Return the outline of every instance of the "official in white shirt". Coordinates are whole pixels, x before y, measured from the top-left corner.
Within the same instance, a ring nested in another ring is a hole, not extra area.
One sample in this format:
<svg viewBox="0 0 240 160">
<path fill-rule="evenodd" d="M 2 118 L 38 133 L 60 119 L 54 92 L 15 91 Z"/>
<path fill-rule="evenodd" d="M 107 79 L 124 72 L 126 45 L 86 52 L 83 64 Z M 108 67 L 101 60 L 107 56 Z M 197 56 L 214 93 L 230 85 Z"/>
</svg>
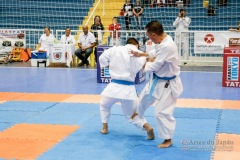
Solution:
<svg viewBox="0 0 240 160">
<path fill-rule="evenodd" d="M 71 31 L 70 28 L 66 28 L 65 33 L 65 34 L 61 36 L 60 42 L 63 44 L 76 44 L 76 41 L 73 35 L 71 35 Z"/>
<path fill-rule="evenodd" d="M 83 32 L 79 35 L 78 42 L 79 50 L 78 48 L 75 52 L 75 54 L 82 62 L 78 64 L 78 67 L 80 67 L 84 65 L 85 63 L 88 67 L 89 63 L 88 58 L 93 51 L 93 49 L 95 46 L 95 41 L 96 43 L 94 35 L 89 30 L 88 32 L 88 27 L 87 25 L 83 25 L 82 30 L 83 28 Z M 82 55 L 85 54 L 84 56 Z"/>
<path fill-rule="evenodd" d="M 44 34 L 42 34 L 39 40 L 38 45 L 39 50 L 47 51 L 49 47 L 50 44 L 54 44 L 54 40 L 55 38 L 53 34 L 52 35 L 49 27 L 45 27 L 44 30 Z"/>
</svg>

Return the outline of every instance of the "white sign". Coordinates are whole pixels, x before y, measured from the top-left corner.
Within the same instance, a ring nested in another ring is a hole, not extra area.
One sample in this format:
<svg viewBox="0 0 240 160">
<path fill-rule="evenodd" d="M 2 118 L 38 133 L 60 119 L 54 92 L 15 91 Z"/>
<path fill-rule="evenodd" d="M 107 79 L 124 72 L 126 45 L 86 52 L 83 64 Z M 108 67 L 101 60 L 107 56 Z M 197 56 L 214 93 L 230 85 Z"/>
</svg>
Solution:
<svg viewBox="0 0 240 160">
<path fill-rule="evenodd" d="M 26 35 L 25 31 L 16 29 L 0 29 L 0 50 L 1 48 L 4 49 L 6 47 L 21 47 L 25 48 L 26 46 Z"/>
<path fill-rule="evenodd" d="M 215 54 L 223 54 L 223 51 L 224 47 L 229 45 L 229 39 L 232 38 L 240 38 L 240 33 L 238 32 L 215 32 L 207 31 L 205 32 L 198 32 L 194 34 L 194 53 Z"/>
<path fill-rule="evenodd" d="M 55 63 L 66 63 L 69 68 L 70 66 L 70 64 L 72 60 L 72 55 L 74 54 L 75 50 L 75 44 L 56 44 L 52 45 L 49 45 L 50 49 L 49 50 L 50 58 L 50 62 Z"/>
</svg>

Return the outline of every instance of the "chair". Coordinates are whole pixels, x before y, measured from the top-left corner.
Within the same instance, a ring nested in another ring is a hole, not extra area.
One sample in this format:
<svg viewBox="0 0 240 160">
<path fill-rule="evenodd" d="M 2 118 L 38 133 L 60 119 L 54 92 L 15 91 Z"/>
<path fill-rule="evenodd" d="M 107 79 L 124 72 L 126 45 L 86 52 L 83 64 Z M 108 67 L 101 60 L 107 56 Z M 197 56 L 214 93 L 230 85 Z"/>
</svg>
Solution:
<svg viewBox="0 0 240 160">
<path fill-rule="evenodd" d="M 90 54 L 89 59 L 90 63 L 89 63 L 91 67 L 95 67 L 95 57 L 94 50 L 96 49 L 94 46 L 93 52 Z M 80 62 L 79 63 L 80 60 L 75 54 L 73 55 L 72 66 L 77 66 Z"/>
</svg>

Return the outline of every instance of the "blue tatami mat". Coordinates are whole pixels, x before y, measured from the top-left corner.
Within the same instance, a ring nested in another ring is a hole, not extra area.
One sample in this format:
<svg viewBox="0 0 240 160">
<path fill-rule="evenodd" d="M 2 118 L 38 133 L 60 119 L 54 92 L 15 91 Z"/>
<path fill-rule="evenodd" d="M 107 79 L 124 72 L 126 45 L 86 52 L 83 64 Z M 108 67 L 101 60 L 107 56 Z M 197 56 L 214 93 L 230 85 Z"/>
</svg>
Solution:
<svg viewBox="0 0 240 160">
<path fill-rule="evenodd" d="M 0 68 L 1 77 L 0 80 L 0 91 L 13 92 L 40 93 L 54 93 L 77 94 L 100 94 L 107 84 L 101 83 L 97 83 L 97 69 L 85 69 L 63 68 L 39 68 L 35 67 L 29 68 L 8 68 Z M 234 100 L 239 100 L 240 90 L 237 88 L 226 87 L 222 87 L 222 73 L 216 72 L 181 72 L 180 76 L 182 79 L 184 90 L 180 97 L 181 98 L 213 99 Z M 140 92 L 144 86 L 145 82 L 144 83 L 136 85 L 137 90 Z M 197 86 L 201 83 L 201 87 Z M 20 82 L 19 80 L 23 80 Z"/>
<path fill-rule="evenodd" d="M 195 131 L 199 132 L 203 131 L 216 132 L 216 129 L 218 120 L 210 119 L 196 119 L 180 118 L 176 118 L 177 123 L 176 128 L 176 130 L 183 131 L 190 131 L 194 132 Z"/>
<path fill-rule="evenodd" d="M 38 112 L 43 111 L 51 107 L 57 103 L 51 102 L 37 102 L 21 101 L 10 101 L 8 102 L 7 102 L 0 104 L 0 110 L 5 111 L 29 111 Z"/>
<path fill-rule="evenodd" d="M 37 112 L 33 112 L 17 111 L 0 111 L 0 124 L 1 122 L 8 123 L 24 123 L 28 118 L 33 117 L 33 116 L 38 114 Z"/>
<path fill-rule="evenodd" d="M 175 147 L 171 147 L 167 149 L 159 149 L 155 147 L 157 146 L 147 146 L 139 144 L 131 150 L 131 151 L 127 157 L 126 160 L 168 160 L 210 160 L 211 155 L 211 151 L 185 151 L 182 149 L 177 148 Z"/>
<path fill-rule="evenodd" d="M 72 103 L 59 103 L 57 104 L 51 108 L 43 112 L 42 112 L 35 116 L 27 120 L 26 123 L 46 124 L 62 124 L 67 125 L 65 124 L 72 125 L 82 125 L 94 116 L 99 115 L 99 108 L 98 104 L 90 104 Z"/>
<path fill-rule="evenodd" d="M 109 124 L 109 134 L 105 135 L 100 133 L 102 126 L 99 116 L 95 116 L 90 120 L 82 127 L 73 133 L 65 139 L 48 151 L 46 152 L 37 159 L 42 160 L 52 160 L 52 156 L 54 159 L 63 160 L 69 159 L 74 160 L 82 160 L 80 159 L 89 160 L 118 160 L 123 159 L 131 151 L 132 147 L 136 145 L 139 139 L 146 140 L 145 132 L 138 129 L 134 126 L 128 123 L 124 117 L 120 115 L 112 115 Z"/>
<path fill-rule="evenodd" d="M 184 118 L 201 119 L 218 119 L 219 117 L 219 115 L 221 111 L 220 109 L 214 109 L 198 108 L 176 108 L 174 111 L 174 117 L 177 118 Z"/>
<path fill-rule="evenodd" d="M 0 122 L 0 132 L 12 126 L 14 124 L 12 123 L 4 123 Z"/>
<path fill-rule="evenodd" d="M 218 132 L 233 134 L 240 134 L 240 115 L 239 117 L 240 113 L 240 110 L 223 110 L 222 113 L 219 127 Z"/>
</svg>

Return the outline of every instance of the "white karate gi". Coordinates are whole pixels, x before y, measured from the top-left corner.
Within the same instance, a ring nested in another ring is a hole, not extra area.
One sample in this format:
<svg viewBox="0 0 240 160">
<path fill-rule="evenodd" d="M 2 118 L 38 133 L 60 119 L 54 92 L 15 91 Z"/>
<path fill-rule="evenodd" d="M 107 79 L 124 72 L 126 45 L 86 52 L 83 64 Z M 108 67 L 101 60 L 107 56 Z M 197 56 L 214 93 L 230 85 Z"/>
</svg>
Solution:
<svg viewBox="0 0 240 160">
<path fill-rule="evenodd" d="M 157 58 L 152 62 L 147 62 L 145 68 L 145 72 L 152 72 L 159 77 L 171 77 L 175 75 L 177 77 L 169 81 L 169 85 L 166 89 L 165 86 L 168 80 L 164 80 L 158 79 L 156 85 L 152 93 L 150 91 L 152 87 L 154 80 L 155 79 L 151 78 L 144 88 L 140 95 L 138 103 L 138 113 L 140 118 L 144 118 L 144 113 L 147 108 L 155 102 L 155 115 L 157 122 L 158 131 L 159 137 L 165 139 L 169 139 L 173 137 L 176 123 L 173 114 L 177 99 L 178 96 L 182 93 L 183 89 L 180 77 L 179 78 L 180 70 L 178 63 L 179 59 L 178 58 L 178 52 L 177 47 L 171 37 L 167 35 L 167 37 L 163 39 L 160 44 L 155 44 L 156 55 L 149 55 Z M 151 54 L 155 54 L 152 51 Z"/>
<path fill-rule="evenodd" d="M 109 66 L 109 72 L 112 80 L 122 80 L 131 82 L 135 81 L 136 74 L 141 70 L 146 61 L 146 57 L 135 57 L 129 54 L 131 50 L 140 52 L 135 45 L 128 44 L 125 46 L 115 46 L 103 52 L 103 53 L 99 58 L 100 66 L 105 67 Z M 121 103 L 123 113 L 128 120 L 136 126 L 143 129 L 143 125 L 147 122 L 143 119 L 140 119 L 137 115 L 132 121 L 131 116 L 136 112 L 136 107 L 135 103 L 137 99 L 137 95 L 136 90 L 134 85 L 129 85 L 119 84 L 111 82 L 104 90 L 101 94 L 103 96 L 100 102 L 100 111 L 102 123 L 108 123 L 111 113 L 111 106 L 117 102 Z"/>
<path fill-rule="evenodd" d="M 191 22 L 191 19 L 187 16 L 182 18 L 178 17 L 177 17 L 173 23 L 173 26 L 176 27 L 175 38 L 175 42 L 177 45 L 179 49 L 181 46 L 182 51 L 182 55 L 184 60 L 189 60 L 189 33 L 184 33 L 185 32 L 183 31 L 188 31 L 188 28 Z M 180 32 L 184 32 L 182 33 Z"/>
</svg>

